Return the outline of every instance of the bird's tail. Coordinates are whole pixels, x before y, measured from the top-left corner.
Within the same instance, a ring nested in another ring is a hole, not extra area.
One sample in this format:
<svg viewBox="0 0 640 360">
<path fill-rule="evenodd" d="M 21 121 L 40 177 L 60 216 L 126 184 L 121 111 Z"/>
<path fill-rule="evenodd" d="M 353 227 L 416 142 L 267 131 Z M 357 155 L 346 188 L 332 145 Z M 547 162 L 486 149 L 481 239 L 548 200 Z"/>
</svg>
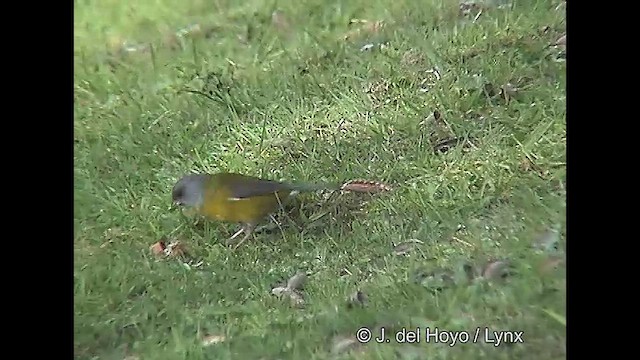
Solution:
<svg viewBox="0 0 640 360">
<path fill-rule="evenodd" d="M 289 184 L 292 190 L 302 193 L 307 192 L 312 192 L 324 190 L 336 190 L 340 189 L 341 185 L 337 184 L 321 183 L 297 182 L 295 183 Z"/>
</svg>

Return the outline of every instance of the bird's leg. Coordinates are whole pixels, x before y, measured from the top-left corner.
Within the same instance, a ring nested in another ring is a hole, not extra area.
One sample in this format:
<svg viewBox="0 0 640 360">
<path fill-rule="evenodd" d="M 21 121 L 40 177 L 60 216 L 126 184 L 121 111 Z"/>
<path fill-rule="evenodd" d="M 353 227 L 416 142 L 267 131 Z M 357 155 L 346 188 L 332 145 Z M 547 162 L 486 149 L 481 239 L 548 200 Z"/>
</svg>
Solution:
<svg viewBox="0 0 640 360">
<path fill-rule="evenodd" d="M 227 240 L 227 244 L 228 244 L 241 234 L 241 233 L 245 231 L 245 226 L 243 226 Z"/>
<path fill-rule="evenodd" d="M 243 227 L 244 233 L 245 231 L 245 235 L 233 248 L 233 250 L 237 249 L 240 246 L 251 236 L 252 236 L 256 226 L 255 224 L 245 224 Z"/>
</svg>

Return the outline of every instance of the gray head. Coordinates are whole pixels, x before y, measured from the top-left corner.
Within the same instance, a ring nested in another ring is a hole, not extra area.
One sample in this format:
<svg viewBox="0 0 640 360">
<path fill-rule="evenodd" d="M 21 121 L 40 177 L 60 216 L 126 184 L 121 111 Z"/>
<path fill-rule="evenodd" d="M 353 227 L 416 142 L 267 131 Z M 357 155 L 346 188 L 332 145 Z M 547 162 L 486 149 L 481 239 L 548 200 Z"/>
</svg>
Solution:
<svg viewBox="0 0 640 360">
<path fill-rule="evenodd" d="M 209 176 L 205 174 L 191 174 L 183 177 L 174 185 L 172 192 L 172 200 L 174 204 L 191 207 L 199 207 L 202 203 L 204 199 L 204 186 L 208 180 Z"/>
</svg>

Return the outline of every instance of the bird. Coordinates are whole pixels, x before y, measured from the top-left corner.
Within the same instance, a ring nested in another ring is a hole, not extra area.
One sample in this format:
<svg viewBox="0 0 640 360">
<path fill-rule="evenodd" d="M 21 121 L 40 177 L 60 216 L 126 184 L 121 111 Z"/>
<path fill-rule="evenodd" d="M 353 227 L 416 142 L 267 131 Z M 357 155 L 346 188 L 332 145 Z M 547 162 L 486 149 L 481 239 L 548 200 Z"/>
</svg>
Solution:
<svg viewBox="0 0 640 360">
<path fill-rule="evenodd" d="M 276 211 L 290 197 L 298 193 L 310 192 L 322 190 L 337 190 L 341 186 L 329 184 L 297 183 L 275 181 L 237 173 L 222 172 L 214 174 L 196 173 L 185 175 L 176 182 L 172 190 L 172 204 L 182 207 L 195 209 L 197 213 L 211 220 L 239 223 L 243 226 L 227 240 L 225 244 L 230 245 L 240 234 L 244 233 L 244 237 L 233 247 L 234 250 L 244 243 L 253 233 L 259 222 Z"/>
</svg>

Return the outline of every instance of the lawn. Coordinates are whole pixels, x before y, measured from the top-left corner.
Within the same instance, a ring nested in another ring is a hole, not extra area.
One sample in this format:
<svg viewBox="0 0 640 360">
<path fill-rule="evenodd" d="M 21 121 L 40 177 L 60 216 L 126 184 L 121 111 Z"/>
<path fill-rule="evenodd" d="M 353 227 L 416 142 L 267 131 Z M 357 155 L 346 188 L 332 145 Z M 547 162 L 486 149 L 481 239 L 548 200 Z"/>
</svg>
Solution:
<svg viewBox="0 0 640 360">
<path fill-rule="evenodd" d="M 562 1 L 490 1 L 462 4 L 456 0 L 320 1 L 145 0 L 136 2 L 83 0 L 75 2 L 74 211 L 74 350 L 76 359 L 564 359 L 566 355 L 565 189 L 566 175 L 566 64 L 564 55 L 565 13 Z M 171 188 L 180 177 L 190 172 L 235 172 L 277 180 L 342 183 L 356 178 L 389 184 L 391 190 L 371 194 L 321 191 L 299 196 L 235 252 L 223 244 L 239 225 L 203 220 L 171 207 Z M 149 248 L 159 241 L 180 242 L 189 256 L 155 255 Z M 361 343 L 355 337 L 361 327 L 372 329 L 375 338 L 383 328 L 390 341 Z M 418 342 L 410 332 L 420 329 Z"/>
</svg>

